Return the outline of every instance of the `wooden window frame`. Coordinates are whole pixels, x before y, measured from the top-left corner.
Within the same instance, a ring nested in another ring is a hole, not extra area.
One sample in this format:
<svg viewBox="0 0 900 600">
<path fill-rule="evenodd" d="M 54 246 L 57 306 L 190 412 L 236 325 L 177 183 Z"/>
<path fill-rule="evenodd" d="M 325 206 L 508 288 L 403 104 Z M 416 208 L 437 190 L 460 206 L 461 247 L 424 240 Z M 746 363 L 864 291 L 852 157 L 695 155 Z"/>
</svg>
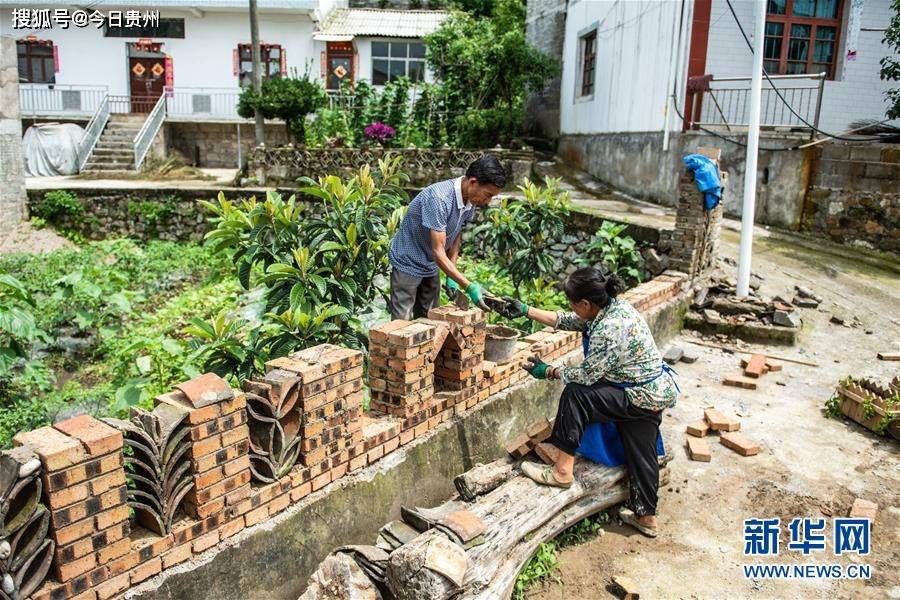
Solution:
<svg viewBox="0 0 900 600">
<path fill-rule="evenodd" d="M 260 44 L 260 62 L 264 66 L 261 81 L 265 81 L 272 78 L 282 77 L 281 64 L 284 48 L 281 44 Z M 252 45 L 249 43 L 241 43 L 237 45 L 238 65 L 238 79 L 240 87 L 251 87 L 253 83 L 242 84 L 244 74 L 248 75 L 248 81 L 252 82 L 252 68 L 246 71 L 241 68 L 244 61 L 242 58 L 242 51 L 246 49 L 252 55 Z M 271 51 L 274 47 L 279 49 L 278 58 L 274 60 L 271 56 Z M 278 70 L 273 76 L 270 72 L 272 62 L 278 65 Z"/>
<path fill-rule="evenodd" d="M 579 37 L 580 47 L 581 53 L 580 68 L 579 98 L 590 97 L 594 94 L 596 79 L 597 30 L 594 29 Z M 588 53 L 588 43 L 591 42 L 591 51 Z M 590 75 L 590 79 L 588 82 L 588 75 Z"/>
<path fill-rule="evenodd" d="M 794 0 L 786 0 L 785 14 L 781 15 L 768 12 L 767 6 L 766 22 L 781 23 L 784 27 L 781 37 L 781 43 L 778 61 L 779 65 L 777 73 L 768 73 L 772 75 L 790 75 L 787 71 L 788 63 L 801 62 L 788 60 L 789 45 L 791 37 L 791 25 L 807 25 L 811 27 L 807 57 L 805 64 L 806 73 L 813 73 L 814 65 L 821 65 L 814 60 L 817 27 L 822 26 L 835 28 L 834 51 L 826 73 L 826 79 L 833 80 L 836 74 L 836 68 L 838 61 L 842 34 L 843 14 L 845 0 L 837 0 L 838 6 L 836 18 L 832 19 L 796 16 L 793 15 Z M 766 62 L 774 59 L 763 58 Z"/>
<path fill-rule="evenodd" d="M 55 84 L 55 67 L 54 46 L 52 41 L 44 40 L 23 39 L 16 41 L 16 47 L 17 69 L 19 79 L 25 78 L 25 83 L 49 84 Z M 32 66 L 32 59 L 35 58 L 41 59 L 41 79 L 36 81 Z M 50 49 L 49 58 L 46 54 L 39 56 L 33 56 L 32 52 L 34 48 Z M 25 58 L 25 73 L 18 69 L 18 62 L 19 58 Z M 49 66 L 49 75 L 47 75 L 48 64 Z"/>
</svg>

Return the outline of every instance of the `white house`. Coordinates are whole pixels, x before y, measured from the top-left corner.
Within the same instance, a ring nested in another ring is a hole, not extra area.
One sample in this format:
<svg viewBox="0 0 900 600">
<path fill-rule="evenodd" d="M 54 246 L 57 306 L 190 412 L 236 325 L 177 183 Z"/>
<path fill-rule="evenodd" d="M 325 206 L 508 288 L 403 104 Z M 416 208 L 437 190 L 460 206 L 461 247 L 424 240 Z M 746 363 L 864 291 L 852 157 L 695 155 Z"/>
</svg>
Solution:
<svg viewBox="0 0 900 600">
<path fill-rule="evenodd" d="M 725 209 L 738 213 L 743 174 L 741 136 L 745 136 L 749 112 L 748 99 L 753 57 L 737 23 L 753 41 L 757 0 L 729 0 L 737 18 L 733 17 L 727 0 L 534 0 L 528 3 L 527 34 L 530 42 L 555 55 L 563 65 L 557 88 L 547 88 L 533 104 L 537 113 L 529 120 L 535 132 L 556 138 L 559 154 L 602 179 L 633 194 L 663 203 L 674 202 L 674 180 L 659 173 L 676 173 L 682 155 L 702 145 L 720 146 L 732 179 Z M 881 40 L 891 17 L 891 0 L 766 0 L 764 63 L 783 99 L 764 81 L 762 102 L 763 148 L 790 147 L 811 136 L 810 124 L 825 132 L 841 134 L 859 119 L 884 120 L 887 104 L 884 94 L 890 84 L 879 78 L 879 61 L 891 51 Z M 796 227 L 805 188 L 803 152 L 763 152 L 760 159 L 761 187 L 760 217 L 767 222 Z M 708 129 L 732 139 L 730 143 L 700 130 Z M 555 103 L 558 114 L 544 109 Z"/>
<path fill-rule="evenodd" d="M 24 123 L 50 119 L 88 122 L 107 102 L 110 113 L 150 113 L 163 97 L 170 145 L 207 166 L 233 166 L 237 148 L 249 148 L 253 130 L 240 128 L 236 107 L 241 88 L 250 85 L 251 61 L 250 28 L 247 0 L 121 0 L 85 6 L 53 1 L 25 5 L 15 0 L 0 0 L 0 35 L 14 37 L 19 67 L 21 110 Z M 356 0 L 258 0 L 258 15 L 264 77 L 280 77 L 295 72 L 317 75 L 329 90 L 337 90 L 340 80 L 367 80 L 379 86 L 403 75 L 415 81 L 428 80 L 422 37 L 435 30 L 447 14 L 441 11 L 352 8 Z M 275 129 L 273 140 L 285 142 L 284 133 Z"/>
</svg>

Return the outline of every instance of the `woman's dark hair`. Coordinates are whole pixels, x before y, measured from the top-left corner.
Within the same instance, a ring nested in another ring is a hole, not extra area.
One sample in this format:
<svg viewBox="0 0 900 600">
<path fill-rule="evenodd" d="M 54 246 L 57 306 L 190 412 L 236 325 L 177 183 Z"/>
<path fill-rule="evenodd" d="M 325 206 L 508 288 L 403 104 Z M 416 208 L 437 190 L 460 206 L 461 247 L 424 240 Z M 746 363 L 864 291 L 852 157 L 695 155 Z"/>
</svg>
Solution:
<svg viewBox="0 0 900 600">
<path fill-rule="evenodd" d="M 506 172 L 501 163 L 493 154 L 484 154 L 469 165 L 465 174 L 467 178 L 475 177 L 479 184 L 485 185 L 492 184 L 501 189 L 506 185 L 507 179 Z"/>
<path fill-rule="evenodd" d="M 573 272 L 567 279 L 564 285 L 564 293 L 570 301 L 575 302 L 585 299 L 602 308 L 606 307 L 610 301 L 625 289 L 624 281 L 618 276 L 614 274 L 605 277 L 599 269 L 591 267 L 582 267 Z"/>
</svg>

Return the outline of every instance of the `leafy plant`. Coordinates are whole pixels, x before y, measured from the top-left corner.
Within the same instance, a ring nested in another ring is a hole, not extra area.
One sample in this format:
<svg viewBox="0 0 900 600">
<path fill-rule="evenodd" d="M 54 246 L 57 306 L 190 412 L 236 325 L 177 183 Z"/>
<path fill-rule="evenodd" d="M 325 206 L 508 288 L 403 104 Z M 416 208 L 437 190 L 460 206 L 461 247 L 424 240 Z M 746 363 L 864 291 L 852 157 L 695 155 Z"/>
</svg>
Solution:
<svg viewBox="0 0 900 600">
<path fill-rule="evenodd" d="M 259 94 L 252 87 L 244 88 L 239 99 L 237 110 L 239 115 L 244 118 L 252 118 L 258 108 L 264 117 L 270 119 L 282 119 L 286 124 L 289 132 L 295 140 L 301 143 L 305 141 L 305 123 L 307 115 L 324 106 L 327 100 L 325 91 L 318 79 L 310 76 L 309 69 L 301 76 L 271 78 L 263 82 Z"/>
<path fill-rule="evenodd" d="M 302 193 L 320 199 L 313 216 L 303 222 L 294 197 L 284 201 L 278 193 L 270 192 L 261 204 L 252 198 L 235 205 L 219 194 L 218 203 L 203 203 L 213 213 L 216 229 L 207 234 L 207 241 L 216 252 L 228 250 L 241 285 L 247 289 L 258 282 L 263 287 L 265 311 L 262 327 L 248 334 L 243 326 L 217 318 L 219 322 L 202 325 L 194 322 L 195 350 L 209 368 L 240 373 L 249 372 L 253 362 L 283 355 L 297 349 L 327 341 L 362 347 L 366 339 L 357 317 L 370 308 L 376 298 L 385 296 L 389 243 L 402 218 L 407 176 L 399 170 L 401 158 L 390 156 L 380 160 L 374 174 L 367 165 L 346 181 L 332 175 L 315 181 L 304 177 Z"/>
<path fill-rule="evenodd" d="M 6 273 L 0 272 L 0 378 L 7 377 L 17 362 L 28 358 L 30 347 L 33 342 L 47 338 L 46 334 L 37 326 L 34 315 L 36 305 L 34 300 L 23 284 L 17 279 Z"/>
<path fill-rule="evenodd" d="M 370 140 L 382 144 L 386 144 L 396 136 L 396 130 L 392 127 L 380 122 L 375 122 L 365 128 L 364 133 L 365 137 Z"/>
<path fill-rule="evenodd" d="M 503 199 L 499 207 L 491 207 L 487 209 L 484 222 L 473 229 L 473 235 L 482 238 L 487 247 L 491 249 L 497 261 L 510 276 L 515 286 L 534 278 L 555 278 L 555 260 L 548 250 L 564 233 L 570 205 L 568 192 L 559 190 L 560 179 L 547 178 L 546 187 L 541 187 L 526 179 L 524 185 L 519 187 L 524 199 Z"/>
<path fill-rule="evenodd" d="M 609 272 L 617 274 L 627 281 L 641 282 L 643 260 L 637 248 L 635 240 L 629 236 L 623 234 L 628 225 L 603 220 L 600 227 L 586 246 L 578 263 L 586 265 L 592 265 L 599 262 L 603 264 Z"/>
<path fill-rule="evenodd" d="M 64 190 L 53 190 L 45 193 L 41 201 L 37 206 L 34 212 L 40 217 L 51 223 L 55 223 L 66 217 L 73 218 L 79 218 L 85 210 L 74 193 Z"/>
<path fill-rule="evenodd" d="M 435 32 L 425 37 L 427 62 L 441 84 L 442 104 L 450 139 L 467 147 L 489 147 L 521 134 L 524 101 L 529 92 L 543 89 L 547 81 L 558 72 L 558 67 L 552 59 L 527 43 L 525 37 L 525 6 L 520 0 L 496 0 L 490 3 L 478 3 L 478 8 L 471 13 L 454 10 Z"/>
<path fill-rule="evenodd" d="M 883 57 L 880 61 L 881 68 L 880 73 L 880 79 L 887 81 L 900 81 L 900 61 L 896 57 L 900 50 L 900 0 L 892 0 L 891 7 L 894 13 L 885 32 L 882 42 L 895 54 Z M 885 96 L 889 104 L 886 114 L 887 119 L 895 119 L 900 118 L 900 87 L 895 87 L 885 91 Z"/>
</svg>

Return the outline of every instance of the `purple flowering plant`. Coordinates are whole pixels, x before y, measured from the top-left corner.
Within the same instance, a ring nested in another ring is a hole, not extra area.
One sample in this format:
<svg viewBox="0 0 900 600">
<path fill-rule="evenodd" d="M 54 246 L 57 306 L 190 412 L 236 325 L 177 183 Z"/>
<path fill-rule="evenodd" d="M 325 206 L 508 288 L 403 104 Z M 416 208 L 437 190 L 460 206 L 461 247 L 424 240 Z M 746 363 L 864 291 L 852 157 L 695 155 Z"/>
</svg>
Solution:
<svg viewBox="0 0 900 600">
<path fill-rule="evenodd" d="M 375 122 L 364 128 L 364 134 L 366 138 L 382 144 L 386 143 L 395 137 L 396 133 L 395 129 L 389 125 L 379 122 Z"/>
</svg>

